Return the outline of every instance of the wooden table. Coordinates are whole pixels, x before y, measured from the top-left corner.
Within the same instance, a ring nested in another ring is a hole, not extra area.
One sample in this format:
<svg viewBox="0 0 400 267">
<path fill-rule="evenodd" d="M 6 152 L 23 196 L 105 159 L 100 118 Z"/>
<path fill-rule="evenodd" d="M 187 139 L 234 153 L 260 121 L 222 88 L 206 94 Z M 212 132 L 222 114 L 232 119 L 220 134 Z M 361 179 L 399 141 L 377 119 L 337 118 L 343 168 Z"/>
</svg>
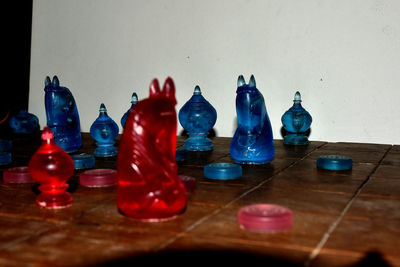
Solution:
<svg viewBox="0 0 400 267">
<path fill-rule="evenodd" d="M 196 177 L 196 190 L 188 195 L 187 210 L 175 219 L 158 223 L 140 222 L 123 216 L 116 210 L 116 186 L 101 188 L 88 188 L 79 185 L 79 175 L 82 171 L 76 171 L 69 182 L 74 201 L 73 207 L 57 210 L 39 209 L 35 204 L 37 184 L 8 184 L 0 181 L 0 266 L 55 266 L 59 265 L 76 266 L 112 266 L 117 263 L 138 266 L 152 263 L 185 266 L 196 263 L 209 265 L 226 263 L 273 264 L 269 266 L 348 266 L 372 263 L 376 265 L 400 266 L 400 146 L 369 144 L 312 142 L 307 146 L 284 146 L 281 140 L 275 140 L 276 150 L 275 157 L 270 164 L 257 166 L 243 166 L 243 176 L 239 179 L 223 181 L 206 179 L 203 175 L 203 165 L 213 162 L 232 162 L 229 153 L 230 138 L 214 138 L 214 151 L 190 153 L 188 160 L 179 163 L 179 174 Z M 290 208 L 293 212 L 293 227 L 288 231 L 270 234 L 249 232 L 240 228 L 237 222 L 237 212 L 240 207 L 256 203 L 272 203 Z M 0 166 L 2 170 L 10 167 L 27 165 L 30 157 L 40 144 L 40 137 L 30 139 L 20 136 L 13 136 L 13 164 Z M 325 154 L 336 154 L 350 156 L 354 162 L 352 171 L 333 172 L 316 169 L 316 157 Z M 116 158 L 96 158 L 96 168 L 116 168 Z M 93 139 L 87 134 L 83 134 L 84 144 L 80 152 L 93 153 L 95 147 Z M 182 146 L 184 138 L 178 137 L 178 146 Z"/>
</svg>

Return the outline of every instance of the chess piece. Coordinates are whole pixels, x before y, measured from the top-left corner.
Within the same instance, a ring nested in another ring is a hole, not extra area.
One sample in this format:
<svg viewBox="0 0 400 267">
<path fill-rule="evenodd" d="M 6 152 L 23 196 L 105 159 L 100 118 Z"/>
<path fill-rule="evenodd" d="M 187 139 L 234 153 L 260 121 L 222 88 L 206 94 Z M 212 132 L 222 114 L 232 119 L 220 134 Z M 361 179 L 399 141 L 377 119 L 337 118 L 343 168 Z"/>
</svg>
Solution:
<svg viewBox="0 0 400 267">
<path fill-rule="evenodd" d="M 230 155 L 237 163 L 248 164 L 262 164 L 270 162 L 273 159 L 275 151 L 271 124 L 268 116 L 263 97 L 259 90 L 257 89 L 254 76 L 252 75 L 248 84 L 246 84 L 242 75 L 240 75 L 238 79 L 238 84 L 236 100 L 236 109 L 238 126 L 236 130 L 230 145 Z"/>
<path fill-rule="evenodd" d="M 54 209 L 67 207 L 72 205 L 72 197 L 70 193 L 66 191 L 69 185 L 65 182 L 73 175 L 74 169 L 74 163 L 69 155 L 55 143 L 54 136 L 50 128 L 46 126 L 43 131 L 41 136 L 42 140 L 42 143 L 40 147 L 31 158 L 28 167 L 29 173 L 33 180 L 40 184 L 39 189 L 42 193 L 36 197 L 36 204 L 40 207 Z"/>
<path fill-rule="evenodd" d="M 69 89 L 59 85 L 59 81 L 57 76 L 54 76 L 52 82 L 48 76 L 47 76 L 45 80 L 45 106 L 46 110 L 47 124 L 53 132 L 55 143 L 68 153 L 77 151 L 82 145 L 80 129 L 80 121 L 77 107 L 73 96 Z"/>
<path fill-rule="evenodd" d="M 125 113 L 121 119 L 121 123 L 123 129 L 124 127 L 124 126 L 131 110 L 133 109 L 134 105 L 138 102 L 138 98 L 136 93 L 135 92 L 132 94 L 131 101 L 131 105 L 130 109 L 126 112 Z"/>
<path fill-rule="evenodd" d="M 307 133 L 310 127 L 312 122 L 312 118 L 310 114 L 302 107 L 301 102 L 302 102 L 300 93 L 297 91 L 295 94 L 293 102 L 294 102 L 293 106 L 288 110 L 284 113 L 281 119 L 283 126 L 288 134 L 284 138 L 284 144 L 289 145 L 305 145 L 309 144 Z"/>
<path fill-rule="evenodd" d="M 96 143 L 97 147 L 94 152 L 95 157 L 108 157 L 117 155 L 118 151 L 116 147 L 114 147 L 115 142 L 114 139 L 118 136 L 119 128 L 115 121 L 110 118 L 107 113 L 107 110 L 103 102 L 100 106 L 98 118 L 94 121 L 90 128 L 90 133 L 93 138 L 97 141 Z"/>
<path fill-rule="evenodd" d="M 15 115 L 11 116 L 9 120 L 9 124 L 13 131 L 15 133 L 30 134 L 34 132 L 39 129 L 39 121 L 37 117 L 33 114 L 29 113 L 25 110 L 21 110 Z"/>
<path fill-rule="evenodd" d="M 213 145 L 211 140 L 207 136 L 209 130 L 211 130 L 215 123 L 217 118 L 217 113 L 213 106 L 203 97 L 199 86 L 196 86 L 194 90 L 193 96 L 183 105 L 179 112 L 179 120 L 183 128 L 188 132 L 189 138 L 185 140 L 183 148 L 189 151 L 207 151 L 213 149 Z"/>
<path fill-rule="evenodd" d="M 118 181 L 117 192 L 117 204 L 120 211 L 125 215 L 139 220 L 150 221 L 158 221 L 173 218 L 183 211 L 186 205 L 186 192 L 184 186 L 178 177 L 177 170 L 177 164 L 175 159 L 177 132 L 177 123 L 175 107 L 176 103 L 174 82 L 171 78 L 167 78 L 161 92 L 160 90 L 158 80 L 154 79 L 151 84 L 149 97 L 138 102 L 130 113 L 126 122 L 119 147 L 117 163 L 117 177 Z"/>
</svg>

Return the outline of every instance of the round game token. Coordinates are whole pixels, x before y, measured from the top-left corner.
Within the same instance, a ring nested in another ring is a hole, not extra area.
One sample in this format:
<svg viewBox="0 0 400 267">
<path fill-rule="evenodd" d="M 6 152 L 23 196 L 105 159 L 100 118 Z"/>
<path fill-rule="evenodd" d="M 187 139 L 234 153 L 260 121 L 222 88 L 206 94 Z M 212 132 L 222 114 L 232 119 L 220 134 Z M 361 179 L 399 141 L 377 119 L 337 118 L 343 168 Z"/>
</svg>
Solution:
<svg viewBox="0 0 400 267">
<path fill-rule="evenodd" d="M 6 152 L 0 152 L 0 165 L 4 165 L 10 163 L 12 161 L 11 154 L 12 153 Z"/>
<path fill-rule="evenodd" d="M 238 223 L 241 228 L 251 231 L 260 232 L 277 232 L 286 230 L 292 227 L 292 211 L 286 207 L 270 204 L 255 204 L 240 208 L 238 214 Z"/>
<path fill-rule="evenodd" d="M 74 168 L 77 169 L 82 169 L 91 168 L 95 166 L 95 158 L 93 155 L 85 154 L 78 154 L 74 155 L 71 155 L 71 157 L 74 163 Z"/>
<path fill-rule="evenodd" d="M 221 180 L 234 179 L 238 178 L 242 176 L 242 168 L 240 165 L 231 163 L 211 163 L 213 164 L 209 164 L 204 167 L 204 176 L 211 179 L 217 179 Z"/>
<path fill-rule="evenodd" d="M 187 192 L 190 193 L 194 191 L 196 187 L 196 179 L 194 177 L 182 175 L 178 175 L 179 178 L 183 184 Z"/>
<path fill-rule="evenodd" d="M 23 167 L 18 167 L 10 168 L 4 171 L 3 174 L 3 178 L 4 182 L 9 183 L 30 183 L 35 182 L 31 177 L 29 174 L 27 166 L 21 166 Z"/>
<path fill-rule="evenodd" d="M 80 174 L 80 184 L 87 187 L 99 187 L 115 185 L 117 181 L 116 170 L 110 169 L 91 169 L 93 170 L 88 170 Z"/>
<path fill-rule="evenodd" d="M 6 151 L 11 150 L 12 146 L 12 141 L 8 140 L 0 139 L 0 151 Z"/>
<path fill-rule="evenodd" d="M 329 170 L 337 170 L 335 171 L 342 170 L 348 170 L 352 169 L 353 160 L 349 157 L 337 155 L 323 155 L 317 158 L 317 163 L 316 163 L 318 168 Z"/>
</svg>

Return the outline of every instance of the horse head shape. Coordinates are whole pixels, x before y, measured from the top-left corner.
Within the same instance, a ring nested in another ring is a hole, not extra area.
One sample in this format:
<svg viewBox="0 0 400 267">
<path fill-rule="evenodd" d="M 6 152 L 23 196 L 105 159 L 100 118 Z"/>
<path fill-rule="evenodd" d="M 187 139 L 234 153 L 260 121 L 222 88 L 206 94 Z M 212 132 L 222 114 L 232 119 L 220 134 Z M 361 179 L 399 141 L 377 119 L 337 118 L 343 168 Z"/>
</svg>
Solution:
<svg viewBox="0 0 400 267">
<path fill-rule="evenodd" d="M 171 78 L 167 78 L 161 91 L 157 79 L 153 80 L 150 86 L 150 96 L 136 103 L 130 112 L 123 131 L 119 148 L 117 164 L 118 187 L 117 192 L 117 203 L 120 210 L 125 215 L 141 220 L 156 221 L 174 217 L 186 207 L 186 191 L 177 174 L 177 166 L 175 158 L 176 148 L 177 121 L 175 107 L 176 103 L 174 82 Z"/>
<path fill-rule="evenodd" d="M 236 102 L 236 109 L 238 126 L 236 130 L 230 146 L 230 152 L 231 156 L 236 162 L 248 164 L 261 164 L 268 163 L 274 156 L 274 148 L 272 130 L 270 122 L 265 105 L 263 96 L 257 88 L 254 76 L 252 75 L 248 84 L 246 84 L 242 75 L 240 75 L 238 79 L 238 84 Z"/>
<path fill-rule="evenodd" d="M 54 135 L 54 139 L 57 145 L 59 145 L 65 152 L 76 152 L 82 145 L 80 129 L 80 120 L 76 103 L 72 94 L 68 88 L 60 86 L 57 76 L 54 76 L 51 82 L 48 75 L 45 80 L 45 103 L 47 123 Z"/>
</svg>

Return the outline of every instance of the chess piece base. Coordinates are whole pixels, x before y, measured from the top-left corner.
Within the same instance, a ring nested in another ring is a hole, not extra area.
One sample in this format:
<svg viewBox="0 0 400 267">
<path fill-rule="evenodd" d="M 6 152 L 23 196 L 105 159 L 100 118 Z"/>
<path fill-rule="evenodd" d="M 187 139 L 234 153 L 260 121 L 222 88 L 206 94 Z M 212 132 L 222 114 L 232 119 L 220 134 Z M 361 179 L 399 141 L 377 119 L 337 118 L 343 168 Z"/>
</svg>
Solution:
<svg viewBox="0 0 400 267">
<path fill-rule="evenodd" d="M 183 148 L 188 151 L 208 151 L 213 150 L 213 145 L 211 140 L 203 135 L 204 136 L 195 136 L 190 137 L 186 140 L 185 140 Z"/>
<path fill-rule="evenodd" d="M 285 136 L 283 142 L 286 145 L 307 145 L 309 144 L 309 140 L 308 140 L 307 136 L 294 134 L 289 134 Z"/>
<path fill-rule="evenodd" d="M 106 147 L 100 147 L 96 148 L 94 152 L 94 156 L 99 157 L 112 157 L 117 155 L 118 153 L 118 149 L 113 146 L 108 146 Z"/>
<path fill-rule="evenodd" d="M 65 208 L 71 206 L 73 201 L 72 199 L 72 195 L 68 192 L 64 191 L 68 188 L 68 184 L 63 184 L 61 185 L 54 186 L 50 185 L 45 185 L 39 186 L 39 190 L 42 192 L 38 197 L 37 195 L 36 202 L 37 206 L 44 208 L 52 209 L 56 209 Z"/>
</svg>

